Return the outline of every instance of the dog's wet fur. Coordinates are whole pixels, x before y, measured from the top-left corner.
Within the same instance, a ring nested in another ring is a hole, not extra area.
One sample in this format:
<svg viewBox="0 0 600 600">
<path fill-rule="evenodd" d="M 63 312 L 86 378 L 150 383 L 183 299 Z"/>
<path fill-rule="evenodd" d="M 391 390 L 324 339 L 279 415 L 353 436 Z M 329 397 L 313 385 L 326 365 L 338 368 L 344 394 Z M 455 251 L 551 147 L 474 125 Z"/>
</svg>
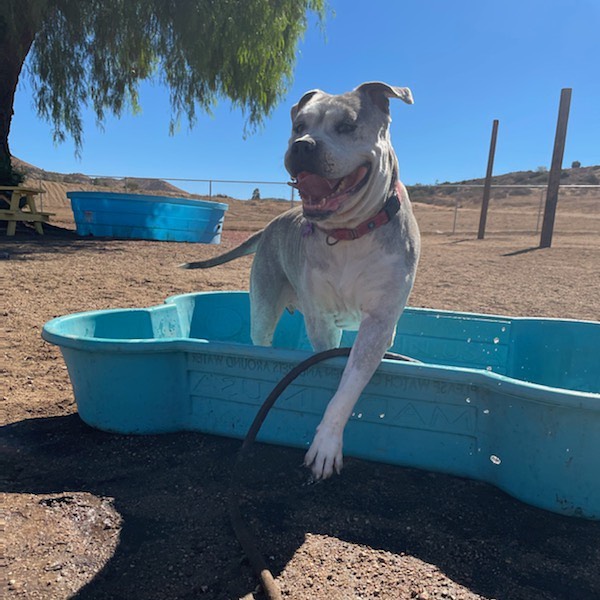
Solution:
<svg viewBox="0 0 600 600">
<path fill-rule="evenodd" d="M 412 104 L 411 90 L 370 81 L 342 95 L 330 95 L 319 90 L 307 92 L 291 110 L 292 132 L 284 163 L 302 199 L 302 206 L 285 212 L 237 248 L 210 260 L 183 264 L 184 268 L 209 268 L 255 252 L 250 281 L 251 317 L 251 337 L 255 345 L 271 346 L 276 325 L 283 311 L 298 309 L 304 316 L 307 333 L 315 352 L 339 346 L 343 329 L 359 330 L 337 390 L 327 407 L 305 460 L 316 479 L 326 478 L 342 469 L 343 431 L 357 401 L 394 339 L 396 324 L 405 306 L 414 282 L 420 250 L 420 236 L 406 189 L 398 180 L 398 163 L 389 137 L 389 98 L 396 98 Z M 331 231 L 340 228 L 353 229 L 381 211 L 389 197 L 394 194 L 400 199 L 400 208 L 387 223 L 356 239 L 348 240 L 331 239 Z"/>
</svg>

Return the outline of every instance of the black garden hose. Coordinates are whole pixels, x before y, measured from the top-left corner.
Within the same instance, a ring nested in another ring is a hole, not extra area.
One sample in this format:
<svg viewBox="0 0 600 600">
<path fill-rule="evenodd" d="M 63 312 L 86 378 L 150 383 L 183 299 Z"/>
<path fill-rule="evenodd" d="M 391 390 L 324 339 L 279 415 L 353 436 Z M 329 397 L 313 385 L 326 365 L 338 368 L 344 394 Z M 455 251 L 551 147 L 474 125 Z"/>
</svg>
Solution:
<svg viewBox="0 0 600 600">
<path fill-rule="evenodd" d="M 238 453 L 231 477 L 228 499 L 228 510 L 231 524 L 237 538 L 261 584 L 268 600 L 282 600 L 281 593 L 257 545 L 253 535 L 243 521 L 239 507 L 240 487 L 238 477 L 243 460 L 256 437 L 268 413 L 278 398 L 288 385 L 302 373 L 313 365 L 330 358 L 348 356 L 351 350 L 350 346 L 328 350 L 314 354 L 297 365 L 284 376 L 277 384 L 263 403 L 249 429 Z M 413 359 L 396 353 L 386 353 L 383 358 L 402 361 L 417 362 Z"/>
</svg>

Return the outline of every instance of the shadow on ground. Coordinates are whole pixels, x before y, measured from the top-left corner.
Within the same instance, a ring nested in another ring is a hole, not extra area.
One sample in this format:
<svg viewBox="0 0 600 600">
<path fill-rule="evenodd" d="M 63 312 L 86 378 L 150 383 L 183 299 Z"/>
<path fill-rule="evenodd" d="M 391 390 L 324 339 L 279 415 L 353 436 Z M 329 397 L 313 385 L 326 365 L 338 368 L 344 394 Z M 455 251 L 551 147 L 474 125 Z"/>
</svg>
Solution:
<svg viewBox="0 0 600 600">
<path fill-rule="evenodd" d="M 396 553 L 405 553 L 435 565 L 453 580 L 484 596 L 500 600 L 583 599 L 600 598 L 600 523 L 559 516 L 526 506 L 487 485 L 448 476 L 348 459 L 342 476 L 321 484 L 307 486 L 301 451 L 257 445 L 252 465 L 245 474 L 242 511 L 251 522 L 275 574 L 279 573 L 302 544 L 306 533 L 318 533 Z M 122 598 L 219 599 L 240 598 L 257 585 L 229 526 L 225 504 L 231 468 L 240 442 L 196 433 L 155 436 L 119 436 L 92 430 L 73 415 L 22 421 L 1 428 L 3 456 L 1 491 L 43 495 L 83 490 L 101 497 L 111 497 L 123 520 L 120 544 L 105 568 L 74 597 L 79 599 Z"/>
<path fill-rule="evenodd" d="M 6 237 L 6 228 L 0 227 L 0 260 L 32 260 L 39 256 L 59 253 L 63 255 L 81 252 L 83 248 L 93 248 L 98 252 L 104 254 L 118 249 L 118 245 L 112 243 L 119 240 L 107 237 L 78 236 L 74 230 L 46 224 L 44 226 L 44 235 L 39 235 L 33 228 L 23 224 L 19 224 L 15 236 Z"/>
</svg>

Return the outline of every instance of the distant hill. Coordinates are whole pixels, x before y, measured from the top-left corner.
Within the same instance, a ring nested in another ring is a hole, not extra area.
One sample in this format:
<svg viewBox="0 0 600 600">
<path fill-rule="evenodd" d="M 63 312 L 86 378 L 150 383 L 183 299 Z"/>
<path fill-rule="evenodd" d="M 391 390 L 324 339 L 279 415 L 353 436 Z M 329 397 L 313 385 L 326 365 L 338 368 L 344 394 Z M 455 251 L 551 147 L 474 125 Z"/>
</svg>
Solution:
<svg viewBox="0 0 600 600">
<path fill-rule="evenodd" d="M 544 185 L 548 183 L 549 172 L 545 169 L 539 169 L 535 171 L 518 171 L 492 177 L 492 185 Z M 561 184 L 580 185 L 600 185 L 600 166 L 587 166 L 589 167 L 566 168 L 561 171 Z M 484 184 L 485 178 L 481 178 L 467 181 L 456 182 L 454 183 L 470 184 Z"/>
<path fill-rule="evenodd" d="M 89 186 L 102 189 L 110 189 L 114 191 L 123 191 L 157 193 L 172 195 L 189 196 L 189 193 L 161 179 L 139 178 L 95 178 L 79 173 L 64 174 L 55 172 L 47 171 L 12 156 L 13 168 L 25 175 L 26 180 L 38 180 L 63 184 L 68 184 L 72 189 L 78 185 Z"/>
<path fill-rule="evenodd" d="M 411 197 L 415 201 L 430 203 L 454 202 L 458 196 L 462 203 L 481 202 L 482 188 L 471 188 L 459 186 L 483 186 L 485 178 L 474 179 L 455 182 L 443 182 L 437 187 L 417 184 L 408 187 Z M 492 186 L 547 186 L 549 173 L 546 169 L 539 169 L 535 171 L 516 171 L 492 177 Z M 586 167 L 566 168 L 561 171 L 561 185 L 600 185 L 600 165 Z M 493 190 L 493 195 L 507 197 L 539 196 L 539 188 L 517 187 L 508 187 Z M 594 196 L 600 200 L 600 188 L 581 189 L 571 189 L 564 186 L 561 190 L 561 197 L 576 196 Z"/>
</svg>

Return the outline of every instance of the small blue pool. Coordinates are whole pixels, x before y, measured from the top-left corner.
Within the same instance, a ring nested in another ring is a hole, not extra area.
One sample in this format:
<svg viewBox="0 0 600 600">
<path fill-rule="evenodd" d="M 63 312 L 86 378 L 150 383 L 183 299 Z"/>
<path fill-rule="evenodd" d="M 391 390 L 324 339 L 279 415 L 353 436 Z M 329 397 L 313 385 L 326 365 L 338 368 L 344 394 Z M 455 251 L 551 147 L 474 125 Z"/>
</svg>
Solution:
<svg viewBox="0 0 600 600">
<path fill-rule="evenodd" d="M 523 318 L 407 308 L 399 321 L 396 341 L 392 350 L 419 359 L 423 364 L 383 361 L 358 402 L 344 435 L 345 455 L 448 473 L 489 482 L 527 503 L 566 515 L 600 519 L 600 322 Z M 273 348 L 251 345 L 247 292 L 217 292 L 175 296 L 151 308 L 106 310 L 69 315 L 47 322 L 42 337 L 61 348 L 71 379 L 80 415 L 87 424 L 107 431 L 138 434 L 192 430 L 240 438 L 244 437 L 260 405 L 283 375 L 311 353 L 301 314 L 284 314 L 278 326 Z M 286 389 L 269 414 L 257 439 L 267 442 L 306 448 L 340 379 L 346 360 L 336 358 L 309 369 Z M 342 345 L 351 345 L 355 333 L 345 332 Z"/>
<path fill-rule="evenodd" d="M 76 191 L 67 193 L 71 203 L 76 225 L 77 233 L 82 236 L 87 236 L 186 242 L 199 242 L 213 244 L 220 243 L 225 211 L 229 209 L 227 204 L 185 198 L 101 192 L 82 192 Z"/>
</svg>

